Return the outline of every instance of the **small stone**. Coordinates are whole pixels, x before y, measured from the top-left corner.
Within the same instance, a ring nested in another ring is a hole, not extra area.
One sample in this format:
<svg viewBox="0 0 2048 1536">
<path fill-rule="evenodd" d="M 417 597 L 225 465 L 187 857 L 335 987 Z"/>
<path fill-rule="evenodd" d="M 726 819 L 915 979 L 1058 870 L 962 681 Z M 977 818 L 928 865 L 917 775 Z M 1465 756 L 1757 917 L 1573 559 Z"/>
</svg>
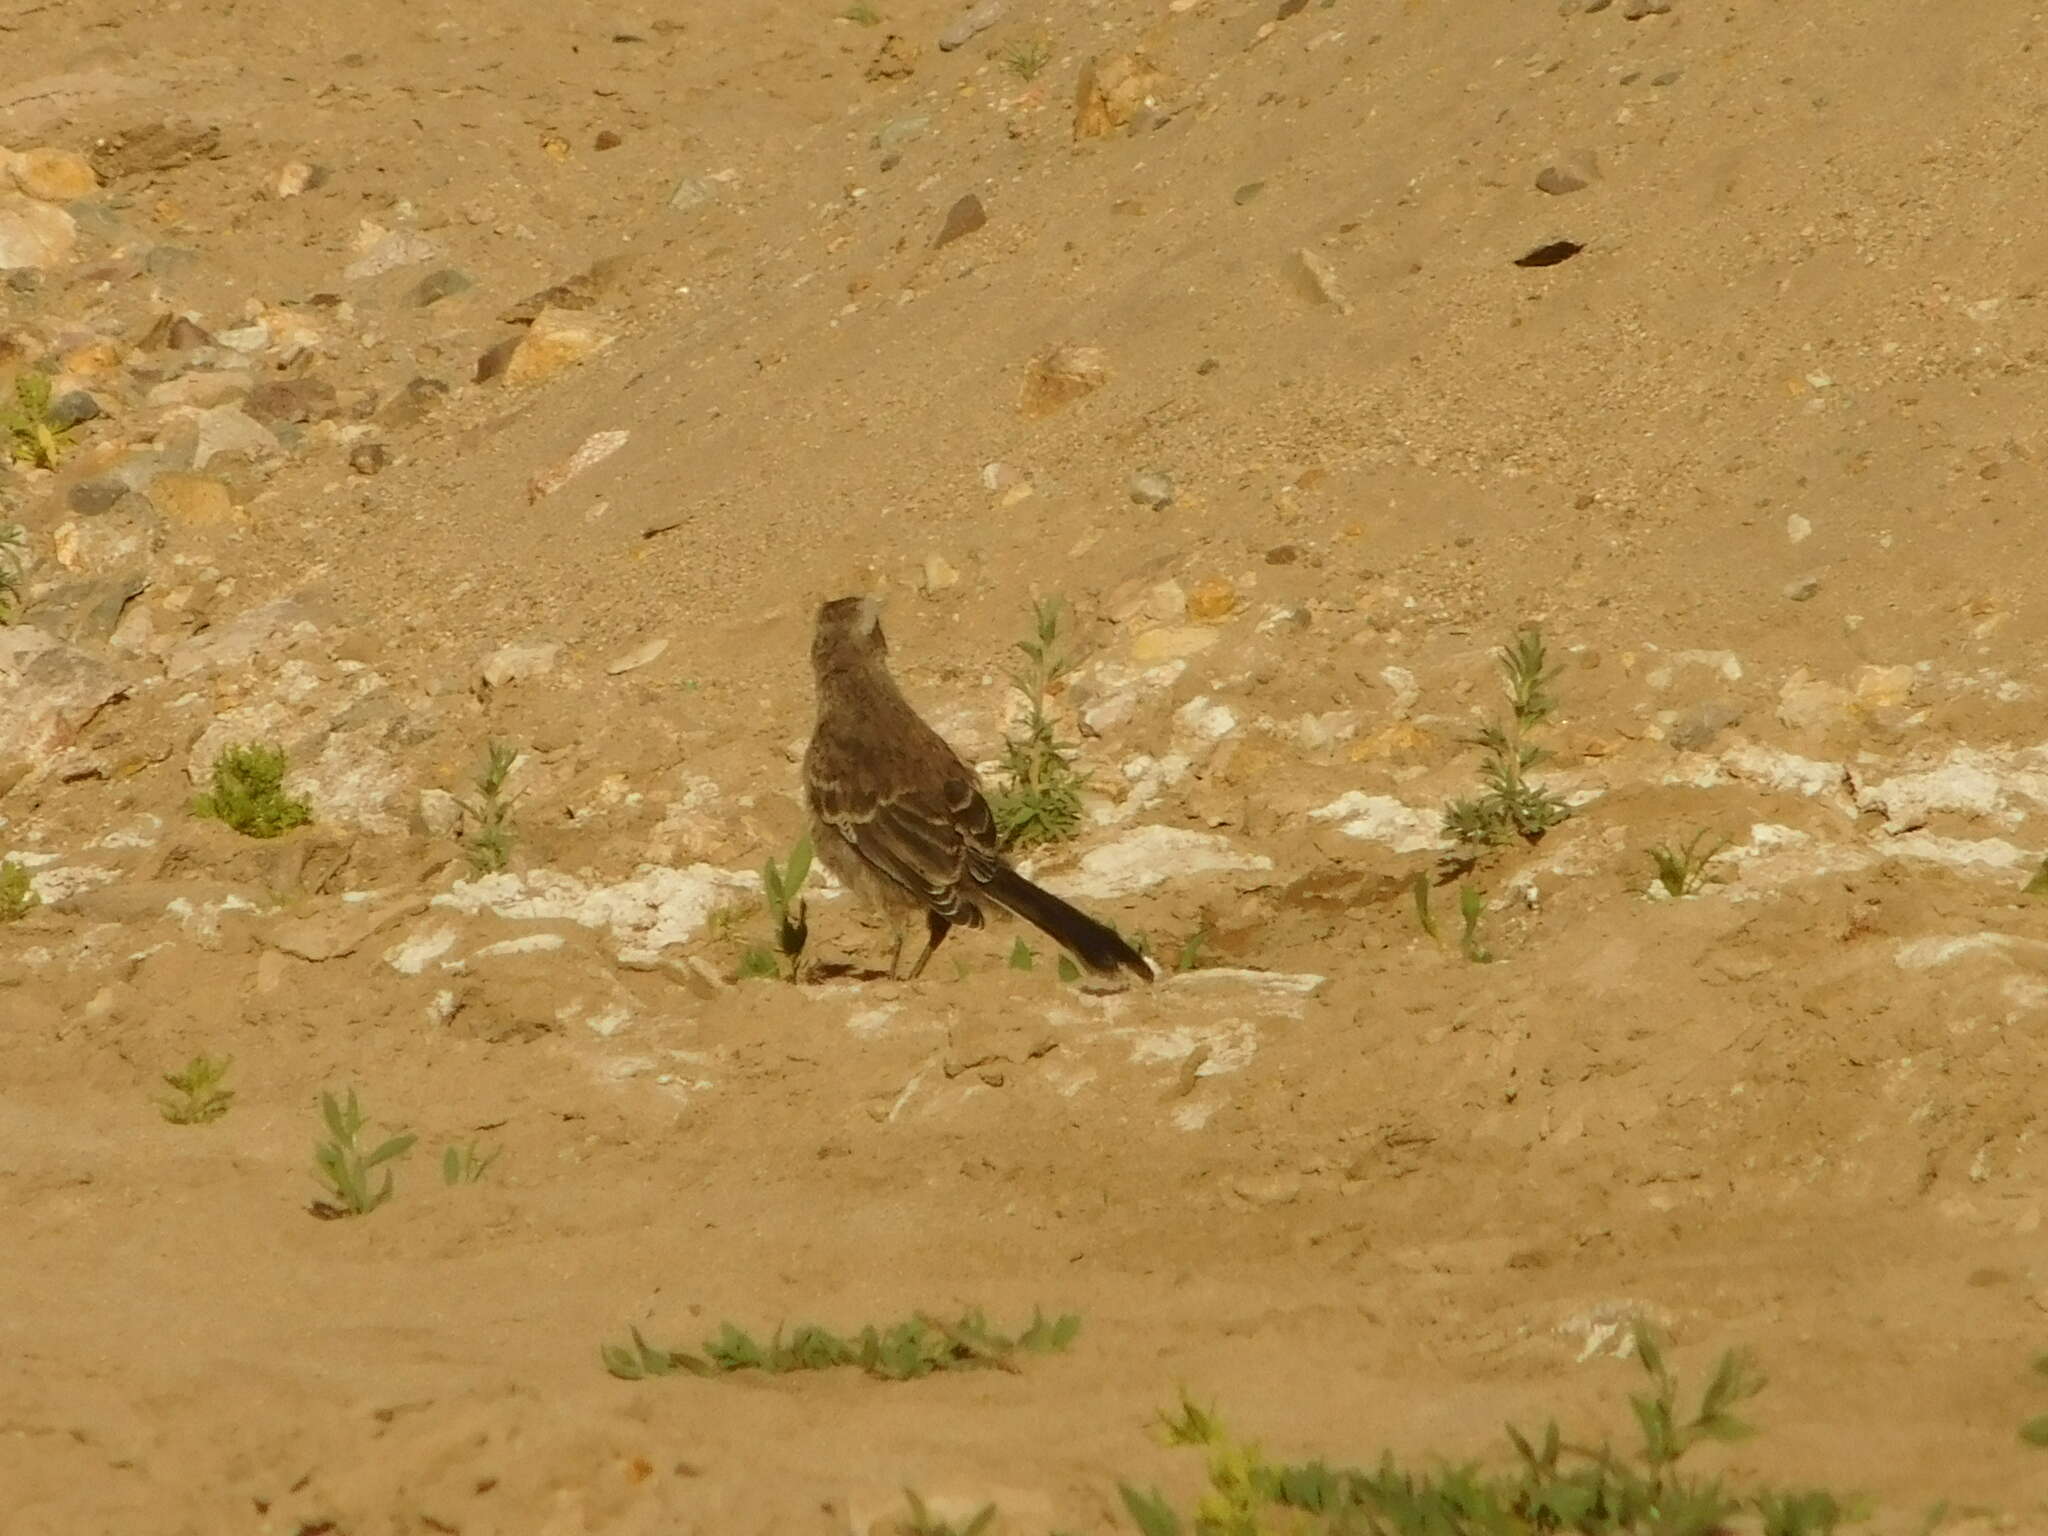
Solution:
<svg viewBox="0 0 2048 1536">
<path fill-rule="evenodd" d="M 932 553 L 924 560 L 922 574 L 922 589 L 927 596 L 960 584 L 961 577 L 959 571 L 940 554 Z"/>
<path fill-rule="evenodd" d="M 501 313 L 498 318 L 506 324 L 529 325 L 545 310 L 587 310 L 596 307 L 601 299 L 616 287 L 628 269 L 627 258 L 615 255 L 600 260 L 572 276 L 529 295 Z"/>
<path fill-rule="evenodd" d="M 480 676 L 486 687 L 497 688 L 516 682 L 546 675 L 554 671 L 563 648 L 558 641 L 525 641 L 506 644 L 487 658 L 481 667 Z"/>
<path fill-rule="evenodd" d="M 1299 288 L 1313 301 L 1330 305 L 1346 316 L 1351 313 L 1352 307 L 1343 293 L 1339 279 L 1332 265 L 1317 252 L 1305 247 L 1294 252 L 1294 274 Z"/>
<path fill-rule="evenodd" d="M 916 44 L 897 34 L 890 34 L 885 38 L 865 72 L 865 77 L 871 84 L 907 78 L 914 73 L 920 52 Z"/>
<path fill-rule="evenodd" d="M 49 269 L 69 260 L 76 245 L 76 223 L 61 207 L 16 194 L 0 194 L 0 271 Z"/>
<path fill-rule="evenodd" d="M 361 255 L 343 270 L 343 279 L 353 282 L 368 280 L 409 265 L 418 265 L 434 260 L 442 254 L 438 244 L 426 236 L 410 230 L 383 231 L 370 224 L 367 229 L 375 233 Z"/>
<path fill-rule="evenodd" d="M 228 487 L 216 478 L 182 472 L 165 472 L 156 476 L 149 484 L 148 499 L 167 523 L 188 527 L 219 527 L 239 521 L 239 515 Z"/>
<path fill-rule="evenodd" d="M 359 475 L 374 476 L 382 472 L 391 463 L 391 455 L 387 446 L 380 442 L 371 441 L 358 444 L 351 449 L 348 458 L 349 467 Z"/>
<path fill-rule="evenodd" d="M 1821 584 L 1817 576 L 1806 576 L 1787 583 L 1782 590 L 1782 594 L 1788 601 L 1803 602 L 1810 600 L 1819 592 Z"/>
<path fill-rule="evenodd" d="M 524 339 L 523 335 L 503 339 L 479 355 L 473 373 L 473 381 L 479 385 L 504 375 L 513 356 Z"/>
<path fill-rule="evenodd" d="M 1254 181 L 1239 186 L 1233 194 L 1233 203 L 1238 206 L 1244 206 L 1258 197 L 1266 187 L 1264 181 Z"/>
<path fill-rule="evenodd" d="M 303 161 L 291 161 L 280 168 L 275 185 L 275 193 L 278 199 L 288 199 L 302 195 L 314 185 L 316 172 L 314 167 Z"/>
<path fill-rule="evenodd" d="M 944 29 L 938 37 L 937 46 L 941 52 L 953 52 L 996 23 L 1003 14 L 1005 7 L 1004 0 L 981 0 Z"/>
<path fill-rule="evenodd" d="M 451 393 L 450 386 L 441 380 L 425 376 L 416 376 L 376 413 L 376 421 L 388 430 L 402 430 L 416 425 L 440 407 Z"/>
<path fill-rule="evenodd" d="M 56 396 L 49 402 L 46 418 L 52 431 L 64 431 L 100 417 L 103 413 L 98 401 L 89 393 L 79 390 L 72 390 Z"/>
<path fill-rule="evenodd" d="M 1802 542 L 1813 533 L 1813 525 L 1809 519 L 1798 513 L 1788 514 L 1786 522 L 1786 534 L 1789 541 L 1796 544 Z"/>
<path fill-rule="evenodd" d="M 655 637 L 622 653 L 606 663 L 605 670 L 608 675 L 621 675 L 648 665 L 663 655 L 670 645 L 668 637 Z"/>
<path fill-rule="evenodd" d="M 466 291 L 474 286 L 474 281 L 468 275 L 454 268 L 441 268 L 423 277 L 408 293 L 407 302 L 415 307 L 424 308 Z"/>
<path fill-rule="evenodd" d="M 188 351 L 213 345 L 214 337 L 189 317 L 182 314 L 166 313 L 159 316 L 137 345 L 144 350 L 177 351 Z"/>
<path fill-rule="evenodd" d="M 460 831 L 464 814 L 460 800 L 449 791 L 438 789 L 427 789 L 420 792 L 414 818 L 419 828 L 425 835 L 442 839 L 453 839 Z"/>
<path fill-rule="evenodd" d="M 266 424 L 283 423 L 301 424 L 334 416 L 339 409 L 335 388 L 326 381 L 308 377 L 267 380 L 250 392 L 244 403 L 244 410 L 255 420 Z"/>
<path fill-rule="evenodd" d="M 203 410 L 243 399 L 252 389 L 251 375 L 237 371 L 200 371 L 172 378 L 151 387 L 145 394 L 145 401 L 152 406 L 189 407 Z"/>
<path fill-rule="evenodd" d="M 1623 10 L 1623 19 L 1636 20 L 1668 13 L 1672 7 L 1672 0 L 1626 0 Z"/>
<path fill-rule="evenodd" d="M 1188 595 L 1188 615 L 1200 623 L 1219 623 L 1227 619 L 1237 608 L 1239 601 L 1238 594 L 1231 583 L 1221 578 L 1210 578 L 1196 584 Z"/>
<path fill-rule="evenodd" d="M 620 146 L 624 141 L 623 137 L 615 131 L 607 129 L 596 134 L 592 142 L 593 150 L 599 152 L 608 151 Z"/>
<path fill-rule="evenodd" d="M 1169 77 L 1155 67 L 1145 55 L 1133 52 L 1098 60 L 1090 57 L 1083 65 L 1077 78 L 1073 137 L 1078 141 L 1102 136 L 1126 126 L 1168 90 Z"/>
<path fill-rule="evenodd" d="M 92 167 L 103 182 L 111 182 L 130 175 L 159 172 L 179 167 L 201 156 L 212 156 L 219 146 L 222 131 L 216 126 L 165 121 L 124 129 L 94 143 L 90 156 Z"/>
<path fill-rule="evenodd" d="M 1272 1207 L 1291 1203 L 1300 1197 L 1303 1185 L 1300 1176 L 1289 1174 L 1276 1174 L 1237 1180 L 1234 1186 L 1236 1193 L 1250 1204 L 1261 1207 Z"/>
<path fill-rule="evenodd" d="M 1216 629 L 1204 627 L 1161 627 L 1143 632 L 1133 639 L 1131 650 L 1133 660 L 1142 665 L 1149 665 L 1191 657 L 1213 646 L 1219 637 Z"/>
<path fill-rule="evenodd" d="M 1279 545 L 1266 550 L 1264 557 L 1266 563 L 1278 566 L 1294 565 L 1299 559 L 1299 550 L 1293 545 Z"/>
<path fill-rule="evenodd" d="M 622 448 L 630 438 L 630 432 L 621 428 L 593 433 L 567 458 L 538 473 L 528 484 L 529 502 L 537 501 L 557 491 L 570 480 L 605 460 Z"/>
<path fill-rule="evenodd" d="M 67 203 L 89 198 L 99 190 L 99 179 L 85 158 L 72 152 L 53 148 L 38 148 L 14 155 L 6 166 L 14 185 L 29 197 L 48 202 Z"/>
<path fill-rule="evenodd" d="M 82 516 L 97 516 L 111 510 L 123 496 L 130 494 L 128 486 L 118 479 L 104 478 L 81 482 L 71 487 L 66 498 L 68 509 Z"/>
<path fill-rule="evenodd" d="M 234 404 L 224 404 L 199 412 L 196 420 L 197 430 L 192 463 L 194 470 L 204 470 L 215 457 L 238 454 L 253 463 L 280 455 L 283 449 L 276 436 Z"/>
<path fill-rule="evenodd" d="M 608 347 L 615 338 L 591 324 L 577 312 L 549 309 L 542 311 L 512 353 L 505 370 L 506 383 L 516 386 L 532 385 L 552 377 Z"/>
<path fill-rule="evenodd" d="M 1181 583 L 1170 578 L 1153 585 L 1143 593 L 1138 611 L 1146 617 L 1160 624 L 1177 624 L 1186 618 L 1188 609 L 1187 594 Z"/>
<path fill-rule="evenodd" d="M 975 194 L 969 193 L 958 199 L 949 210 L 934 243 L 934 249 L 942 248 L 952 242 L 983 228 L 987 222 L 987 216 L 981 200 Z"/>
<path fill-rule="evenodd" d="M 1038 416 L 1049 415 L 1069 403 L 1101 389 L 1109 379 L 1105 354 L 1099 347 L 1064 345 L 1054 348 L 1033 361 L 1027 370 L 1019 406 L 1025 415 Z"/>
<path fill-rule="evenodd" d="M 712 202 L 716 196 L 716 185 L 703 178 L 687 177 L 680 181 L 671 195 L 668 206 L 674 212 L 689 212 Z"/>
<path fill-rule="evenodd" d="M 1163 508 L 1174 500 L 1175 488 L 1171 479 L 1162 472 L 1148 470 L 1135 473 L 1129 482 L 1128 491 L 1132 502 L 1155 508 Z"/>
<path fill-rule="evenodd" d="M 1668 728 L 1665 739 L 1669 746 L 1678 751 L 1702 751 L 1722 731 L 1740 723 L 1743 713 L 1739 706 L 1723 701 L 1711 701 L 1685 712 Z"/>
<path fill-rule="evenodd" d="M 1545 167 L 1536 175 L 1535 184 L 1538 190 L 1551 195 L 1562 196 L 1584 190 L 1589 184 L 1588 180 L 1576 171 L 1563 166 L 1553 164 Z"/>
<path fill-rule="evenodd" d="M 873 137 L 872 144 L 874 148 L 886 152 L 899 150 L 908 143 L 924 135 L 930 128 L 931 120 L 928 116 L 918 115 L 894 120 L 884 125 Z"/>
</svg>

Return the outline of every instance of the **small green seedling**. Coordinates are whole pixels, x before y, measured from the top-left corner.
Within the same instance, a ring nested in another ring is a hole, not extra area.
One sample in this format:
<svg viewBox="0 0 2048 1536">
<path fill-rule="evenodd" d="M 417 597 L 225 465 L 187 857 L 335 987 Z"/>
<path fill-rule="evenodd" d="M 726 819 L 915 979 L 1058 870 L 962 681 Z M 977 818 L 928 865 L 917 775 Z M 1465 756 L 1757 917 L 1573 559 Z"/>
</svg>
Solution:
<svg viewBox="0 0 2048 1536">
<path fill-rule="evenodd" d="M 56 468 L 72 428 L 52 426 L 49 418 L 52 390 L 50 375 L 31 370 L 23 372 L 15 381 L 13 403 L 0 405 L 0 434 L 4 434 L 7 455 L 12 461 L 43 469 Z"/>
<path fill-rule="evenodd" d="M 1433 941 L 1440 942 L 1440 932 L 1431 908 L 1431 883 L 1427 872 L 1418 872 L 1413 878 L 1411 885 L 1415 913 L 1418 925 L 1423 933 Z"/>
<path fill-rule="evenodd" d="M 1190 972 L 1200 968 L 1205 962 L 1205 951 L 1213 940 L 1213 931 L 1206 922 L 1195 929 L 1181 945 L 1175 956 L 1173 968 L 1176 973 Z"/>
<path fill-rule="evenodd" d="M 760 979 L 784 974 L 792 982 L 800 979 L 803 954 L 808 938 L 807 905 L 799 896 L 813 862 L 813 846 L 808 832 L 800 837 L 782 866 L 771 857 L 765 862 L 762 874 L 763 891 L 774 928 L 775 952 L 757 946 L 749 948 L 742 958 L 740 974 L 743 979 Z"/>
<path fill-rule="evenodd" d="M 998 1508 L 992 1503 L 986 1504 L 962 1526 L 932 1515 L 918 1492 L 906 1488 L 904 1492 L 909 1509 L 909 1515 L 896 1523 L 896 1536 L 982 1536 L 996 1518 Z"/>
<path fill-rule="evenodd" d="M 1032 636 L 1015 644 L 1025 661 L 1011 674 L 1012 685 L 1025 698 L 1027 709 L 1021 733 L 1010 736 L 1004 746 L 999 778 L 988 797 L 1004 847 L 1016 850 L 1070 839 L 1081 824 L 1083 777 L 1073 764 L 1071 746 L 1059 740 L 1047 706 L 1053 690 L 1073 671 L 1075 663 L 1067 644 L 1067 611 L 1063 599 L 1052 597 L 1034 602 Z"/>
<path fill-rule="evenodd" d="M 849 6 L 840 13 L 842 19 L 864 27 L 872 27 L 878 25 L 882 19 L 879 11 L 865 0 Z"/>
<path fill-rule="evenodd" d="M 939 1372 L 972 1369 L 1018 1370 L 1014 1356 L 1064 1352 L 1079 1332 L 1080 1318 L 1070 1313 L 1051 1318 L 1036 1310 L 1028 1327 L 1011 1337 L 992 1330 L 978 1309 L 949 1324 L 921 1311 L 906 1321 L 884 1328 L 870 1324 L 853 1336 L 842 1336 L 815 1325 L 802 1325 L 786 1333 L 780 1327 L 766 1344 L 728 1322 L 694 1354 L 650 1346 L 636 1327 L 629 1330 L 631 1346 L 605 1345 L 600 1348 L 601 1364 L 614 1376 L 629 1381 L 680 1374 L 704 1376 L 752 1370 L 773 1374 L 852 1367 L 884 1380 L 905 1381 Z"/>
<path fill-rule="evenodd" d="M 1008 969 L 1027 972 L 1034 968 L 1036 957 L 1035 953 L 1022 937 L 1018 937 L 1014 943 L 1008 959 Z"/>
<path fill-rule="evenodd" d="M 194 1057 L 181 1072 L 163 1075 L 162 1080 L 173 1091 L 173 1095 L 160 1096 L 156 1103 L 163 1118 L 174 1125 L 195 1125 L 212 1123 L 227 1113 L 236 1094 L 221 1086 L 233 1058 L 228 1056 L 217 1059 L 202 1054 Z"/>
<path fill-rule="evenodd" d="M 443 1182 L 450 1187 L 479 1182 L 500 1154 L 501 1148 L 493 1148 L 486 1152 L 480 1152 L 478 1143 L 472 1141 L 466 1145 L 451 1144 L 445 1148 L 441 1163 Z"/>
<path fill-rule="evenodd" d="M 1560 670 L 1549 666 L 1541 631 L 1529 626 L 1495 652 L 1511 712 L 1506 722 L 1488 722 L 1466 741 L 1484 753 L 1480 771 L 1482 794 L 1450 803 L 1443 818 L 1443 834 L 1466 847 L 1501 846 L 1518 837 L 1532 844 L 1568 817 L 1570 809 L 1555 794 L 1528 781 L 1528 772 L 1549 759 L 1548 751 L 1527 739 L 1554 711 L 1557 703 L 1548 689 Z"/>
<path fill-rule="evenodd" d="M 282 788 L 288 762 L 282 748 L 267 744 L 244 744 L 225 747 L 213 762 L 211 791 L 191 802 L 192 815 L 220 821 L 236 832 L 255 838 L 272 838 L 312 820 L 308 802 L 287 795 Z"/>
<path fill-rule="evenodd" d="M 0 863 L 0 922 L 11 922 L 21 919 L 41 903 L 41 899 L 34 890 L 30 871 L 18 861 L 10 859 Z"/>
<path fill-rule="evenodd" d="M 11 623 L 18 614 L 22 589 L 25 583 L 27 567 L 26 532 L 20 525 L 0 522 L 0 624 Z"/>
<path fill-rule="evenodd" d="M 1730 840 L 1702 829 L 1681 845 L 1660 844 L 1648 850 L 1647 855 L 1653 863 L 1657 885 L 1672 899 L 1681 899 L 1696 894 L 1708 882 L 1710 863 L 1730 845 Z"/>
<path fill-rule="evenodd" d="M 473 875 L 481 876 L 501 872 L 508 866 L 515 837 L 511 821 L 512 806 L 517 796 L 507 797 L 503 790 L 519 757 L 519 751 L 508 743 L 493 741 L 486 743 L 486 759 L 473 780 L 475 795 L 472 800 L 458 800 L 466 821 L 462 841 Z"/>
<path fill-rule="evenodd" d="M 1021 81 L 1028 83 L 1037 77 L 1052 62 L 1053 50 L 1049 41 L 1042 38 L 1036 38 L 1010 45 L 1001 56 L 1002 67 Z"/>
<path fill-rule="evenodd" d="M 408 1152 L 418 1138 L 410 1133 L 395 1134 L 367 1152 L 358 1143 L 366 1123 L 353 1087 L 343 1102 L 329 1092 L 322 1092 L 322 1114 L 331 1139 L 314 1144 L 315 1175 L 331 1198 L 314 1202 L 314 1213 L 325 1218 L 366 1215 L 388 1200 L 393 1192 L 393 1172 L 386 1166 L 381 1183 L 372 1180 L 377 1170 Z"/>
<path fill-rule="evenodd" d="M 1467 885 L 1460 888 L 1460 911 L 1462 923 L 1461 951 L 1468 961 L 1481 964 L 1492 963 L 1496 957 L 1480 940 L 1480 928 L 1486 908 L 1485 894 L 1476 887 Z"/>
<path fill-rule="evenodd" d="M 1077 964 L 1068 955 L 1062 954 L 1057 958 L 1056 973 L 1060 981 L 1071 984 L 1076 983 L 1081 979 L 1081 973 Z"/>
<path fill-rule="evenodd" d="M 2041 867 L 2022 889 L 2022 894 L 2029 896 L 2048 896 L 2048 858 L 2044 858 Z"/>
</svg>

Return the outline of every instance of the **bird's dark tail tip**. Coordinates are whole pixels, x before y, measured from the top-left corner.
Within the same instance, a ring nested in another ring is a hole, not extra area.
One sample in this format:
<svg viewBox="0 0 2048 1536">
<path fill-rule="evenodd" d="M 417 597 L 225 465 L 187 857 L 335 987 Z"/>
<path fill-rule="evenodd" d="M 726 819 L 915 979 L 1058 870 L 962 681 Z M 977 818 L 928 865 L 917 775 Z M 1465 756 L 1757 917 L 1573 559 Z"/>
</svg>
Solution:
<svg viewBox="0 0 2048 1536">
<path fill-rule="evenodd" d="M 988 896 L 1005 909 L 1040 929 L 1072 954 L 1087 969 L 1101 975 L 1114 975 L 1121 970 L 1149 983 L 1156 978 L 1151 964 L 1116 932 L 1004 865 L 999 865 L 983 886 Z"/>
</svg>

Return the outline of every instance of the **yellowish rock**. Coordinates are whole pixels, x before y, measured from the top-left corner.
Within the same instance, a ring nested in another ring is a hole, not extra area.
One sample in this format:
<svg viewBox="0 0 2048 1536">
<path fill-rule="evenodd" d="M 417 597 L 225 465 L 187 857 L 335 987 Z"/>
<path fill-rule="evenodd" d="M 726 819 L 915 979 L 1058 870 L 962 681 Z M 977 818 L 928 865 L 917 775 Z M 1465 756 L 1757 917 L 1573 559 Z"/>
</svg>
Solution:
<svg viewBox="0 0 2048 1536">
<path fill-rule="evenodd" d="M 592 356 L 610 345 L 615 337 L 597 328 L 585 312 L 544 308 L 534 320 L 528 332 L 515 349 L 505 372 L 508 385 L 529 385 L 541 382 Z"/>
<path fill-rule="evenodd" d="M 221 481 L 210 476 L 181 472 L 166 472 L 155 477 L 149 485 L 148 498 L 167 523 L 183 527 L 208 528 L 227 526 L 243 520 L 228 487 Z"/>
<path fill-rule="evenodd" d="M 1189 626 L 1171 626 L 1147 630 L 1135 637 L 1132 643 L 1132 657 L 1138 664 L 1149 665 L 1187 658 L 1205 651 L 1216 643 L 1219 635 L 1215 629 Z"/>
<path fill-rule="evenodd" d="M 1219 623 L 1229 618 L 1239 605 L 1238 594 L 1230 582 L 1221 578 L 1210 578 L 1196 584 L 1187 596 L 1187 614 L 1200 623 Z"/>
<path fill-rule="evenodd" d="M 102 338 L 70 350 L 59 360 L 62 373 L 81 379 L 99 378 L 121 367 L 124 356 L 123 350 L 117 341 L 107 338 Z"/>
<path fill-rule="evenodd" d="M 1854 679 L 1853 693 L 1856 706 L 1863 710 L 1896 708 L 1908 704 L 1918 675 L 1910 665 L 1881 666 L 1869 665 L 1859 670 Z"/>
<path fill-rule="evenodd" d="M 80 200 L 94 195 L 99 189 L 98 178 L 85 158 L 73 152 L 51 148 L 38 148 L 15 154 L 7 165 L 13 183 L 24 193 L 41 201 L 62 203 Z"/>
</svg>

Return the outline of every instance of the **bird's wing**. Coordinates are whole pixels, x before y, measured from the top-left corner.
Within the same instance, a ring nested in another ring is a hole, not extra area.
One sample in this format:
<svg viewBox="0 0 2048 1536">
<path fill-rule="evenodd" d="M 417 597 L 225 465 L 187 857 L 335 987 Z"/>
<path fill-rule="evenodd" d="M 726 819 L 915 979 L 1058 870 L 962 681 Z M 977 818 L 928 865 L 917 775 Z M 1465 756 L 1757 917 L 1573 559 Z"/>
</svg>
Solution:
<svg viewBox="0 0 2048 1536">
<path fill-rule="evenodd" d="M 964 768 L 939 779 L 907 784 L 900 781 L 884 792 L 867 787 L 856 774 L 814 773 L 809 788 L 814 813 L 842 834 L 861 858 L 939 916 L 967 921 L 964 908 L 971 905 L 975 875 L 983 860 L 994 856 L 995 830 L 992 816 L 971 775 Z"/>
</svg>

